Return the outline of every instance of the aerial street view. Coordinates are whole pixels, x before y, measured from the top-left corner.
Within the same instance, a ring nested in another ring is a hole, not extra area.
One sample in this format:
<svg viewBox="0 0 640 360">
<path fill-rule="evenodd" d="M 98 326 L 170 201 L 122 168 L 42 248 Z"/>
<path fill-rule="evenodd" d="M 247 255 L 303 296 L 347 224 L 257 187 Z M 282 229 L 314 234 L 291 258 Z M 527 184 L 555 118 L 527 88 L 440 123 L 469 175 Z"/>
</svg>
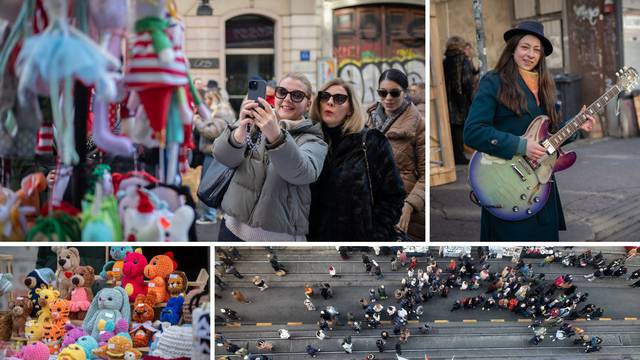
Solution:
<svg viewBox="0 0 640 360">
<path fill-rule="evenodd" d="M 444 246 L 440 247 L 216 247 L 215 280 L 215 349 L 216 359 L 414 359 L 640 359 L 640 324 L 637 300 L 640 283 L 640 258 L 635 247 L 494 247 Z"/>
</svg>

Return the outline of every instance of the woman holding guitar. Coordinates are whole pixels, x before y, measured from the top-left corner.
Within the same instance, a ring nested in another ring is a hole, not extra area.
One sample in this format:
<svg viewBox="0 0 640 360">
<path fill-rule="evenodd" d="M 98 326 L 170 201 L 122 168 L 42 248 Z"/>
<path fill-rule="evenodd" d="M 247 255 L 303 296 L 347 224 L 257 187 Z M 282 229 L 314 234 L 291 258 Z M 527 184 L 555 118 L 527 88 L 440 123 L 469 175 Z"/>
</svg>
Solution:
<svg viewBox="0 0 640 360">
<path fill-rule="evenodd" d="M 530 123 L 539 115 L 549 116 L 553 133 L 562 126 L 555 108 L 555 86 L 552 76 L 546 67 L 546 59 L 553 51 L 552 43 L 544 36 L 543 24 L 535 21 L 525 21 L 504 33 L 506 45 L 494 69 L 486 74 L 481 81 L 464 127 L 464 143 L 480 152 L 504 159 L 509 159 L 516 155 L 526 155 L 528 160 L 539 160 L 545 153 L 545 148 L 536 142 L 521 137 L 527 130 Z M 511 241 L 526 240 L 559 241 L 559 230 L 567 230 L 561 204 L 556 185 L 552 176 L 551 190 L 548 200 L 543 208 L 534 215 L 524 220 L 514 221 L 503 220 L 493 215 L 483 206 L 481 222 L 481 241 Z M 595 119 L 588 115 L 588 119 L 579 128 L 590 133 Z"/>
</svg>

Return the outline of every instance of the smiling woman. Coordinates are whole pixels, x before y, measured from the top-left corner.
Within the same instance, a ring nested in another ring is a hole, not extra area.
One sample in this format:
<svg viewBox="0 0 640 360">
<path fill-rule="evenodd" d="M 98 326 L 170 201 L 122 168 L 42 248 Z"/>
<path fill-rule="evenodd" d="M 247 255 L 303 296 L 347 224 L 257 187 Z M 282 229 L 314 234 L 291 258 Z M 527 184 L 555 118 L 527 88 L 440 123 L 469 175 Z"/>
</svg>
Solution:
<svg viewBox="0 0 640 360">
<path fill-rule="evenodd" d="M 311 84 L 303 74 L 289 73 L 282 78 L 276 89 L 276 105 L 274 110 L 264 99 L 259 98 L 257 102 L 245 99 L 241 107 L 239 120 L 215 140 L 213 154 L 218 161 L 236 170 L 222 203 L 225 216 L 220 229 L 219 241 L 304 241 L 308 230 L 308 217 L 311 198 L 309 185 L 318 179 L 327 150 L 327 145 L 324 141 L 320 124 L 304 117 L 311 104 Z"/>
</svg>

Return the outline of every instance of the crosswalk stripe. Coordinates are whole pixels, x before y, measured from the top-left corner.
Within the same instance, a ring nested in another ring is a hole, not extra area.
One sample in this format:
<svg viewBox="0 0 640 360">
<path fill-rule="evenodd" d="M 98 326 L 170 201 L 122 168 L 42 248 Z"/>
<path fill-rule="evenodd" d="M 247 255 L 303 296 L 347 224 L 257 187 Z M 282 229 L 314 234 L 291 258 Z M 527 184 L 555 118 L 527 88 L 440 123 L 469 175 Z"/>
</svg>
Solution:
<svg viewBox="0 0 640 360">
<path fill-rule="evenodd" d="M 601 321 L 610 321 L 613 319 L 606 317 L 602 317 L 598 319 Z"/>
<path fill-rule="evenodd" d="M 419 321 L 417 320 L 409 320 L 408 323 L 413 324 L 419 324 Z"/>
<path fill-rule="evenodd" d="M 241 327 L 241 324 L 239 323 L 228 323 L 224 325 L 227 327 Z"/>
<path fill-rule="evenodd" d="M 256 326 L 259 327 L 268 327 L 272 326 L 272 323 L 268 322 L 263 322 L 259 323 L 256 323 Z"/>
<path fill-rule="evenodd" d="M 504 323 L 506 321 L 503 319 L 491 319 L 490 322 Z"/>
<path fill-rule="evenodd" d="M 447 323 L 450 321 L 448 320 L 434 320 L 434 323 Z"/>
<path fill-rule="evenodd" d="M 479 321 L 472 319 L 465 319 L 464 318 L 463 323 L 476 323 Z"/>
<path fill-rule="evenodd" d="M 300 326 L 304 324 L 301 322 L 288 322 L 287 325 L 292 326 Z"/>
<path fill-rule="evenodd" d="M 625 317 L 624 320 L 631 321 L 635 321 L 639 319 L 636 317 Z"/>
<path fill-rule="evenodd" d="M 523 323 L 530 323 L 533 321 L 530 319 L 518 319 L 518 321 L 516 322 Z"/>
<path fill-rule="evenodd" d="M 578 318 L 573 321 L 577 322 L 584 322 L 588 321 L 584 318 Z"/>
</svg>

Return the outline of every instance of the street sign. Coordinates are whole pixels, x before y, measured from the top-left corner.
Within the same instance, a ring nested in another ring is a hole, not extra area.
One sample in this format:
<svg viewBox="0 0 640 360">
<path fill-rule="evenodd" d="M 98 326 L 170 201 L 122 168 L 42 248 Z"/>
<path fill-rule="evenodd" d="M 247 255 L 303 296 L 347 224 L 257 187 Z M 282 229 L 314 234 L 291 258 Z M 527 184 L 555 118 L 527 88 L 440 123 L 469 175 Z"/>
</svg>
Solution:
<svg viewBox="0 0 640 360">
<path fill-rule="evenodd" d="M 189 58 L 190 66 L 193 69 L 218 69 L 219 67 L 219 59 L 217 58 Z"/>
<path fill-rule="evenodd" d="M 300 61 L 310 61 L 310 51 L 308 50 L 301 50 L 300 53 Z"/>
</svg>

